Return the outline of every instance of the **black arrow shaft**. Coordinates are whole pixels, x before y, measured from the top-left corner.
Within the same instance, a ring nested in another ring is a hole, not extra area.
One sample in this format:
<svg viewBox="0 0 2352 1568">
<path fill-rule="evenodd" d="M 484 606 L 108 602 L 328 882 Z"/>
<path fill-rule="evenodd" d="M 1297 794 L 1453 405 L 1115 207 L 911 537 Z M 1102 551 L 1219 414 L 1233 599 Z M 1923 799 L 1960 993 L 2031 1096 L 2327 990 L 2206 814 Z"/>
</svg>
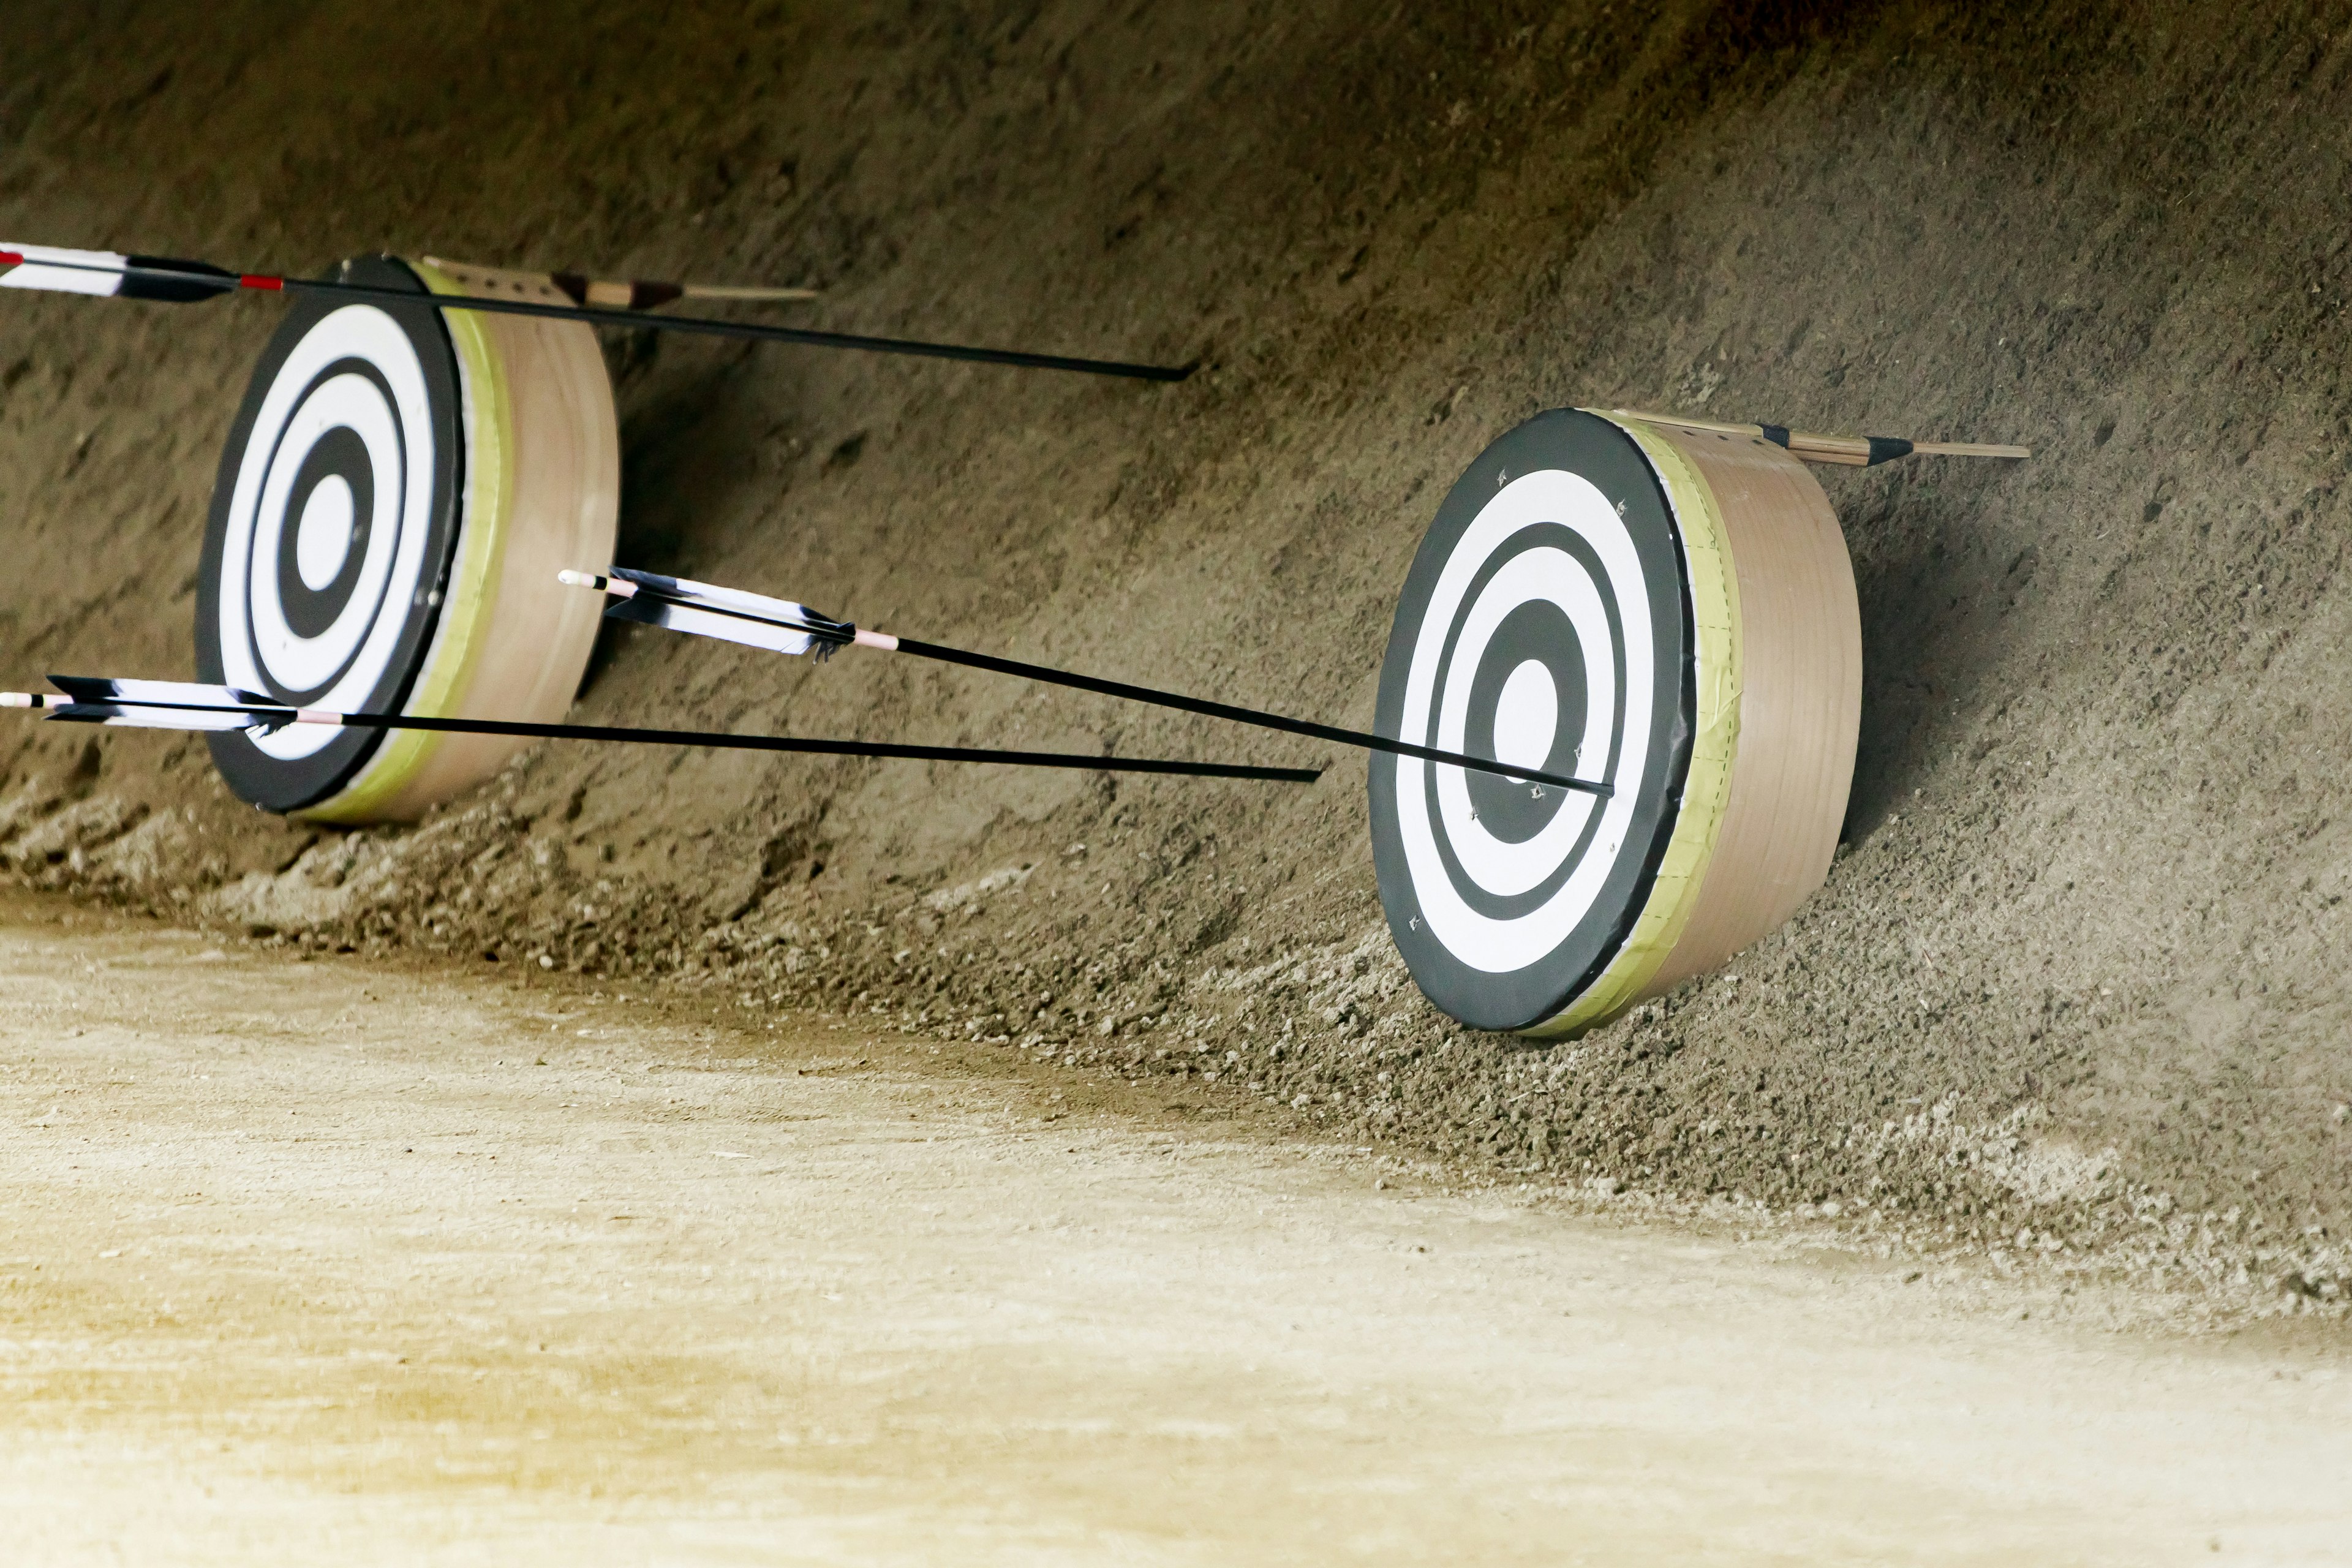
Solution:
<svg viewBox="0 0 2352 1568">
<path fill-rule="evenodd" d="M 127 282 L 141 282 L 148 298 L 191 299 L 244 289 L 322 294 L 388 303 L 568 321 L 635 330 L 653 330 L 738 340 L 774 342 L 841 350 L 940 359 L 1160 382 L 1181 382 L 1192 374 L 1192 366 L 1165 366 L 694 317 L 653 317 L 629 310 L 464 295 L 429 294 L 339 281 L 248 274 L 233 276 L 209 264 L 137 257 L 119 269 Z M 47 259 L 39 265 L 87 271 L 116 271 L 111 268 Z"/>
<path fill-rule="evenodd" d="M 751 751 L 1016 765 L 1086 771 L 1123 772 L 1301 783 L 1314 783 L 1321 770 L 1202 763 L 1173 759 L 1118 758 L 1094 755 L 661 730 L 642 728 L 445 719 L 397 715 L 352 714 L 340 716 L 345 726 L 491 734 L 528 738 L 687 745 Z"/>
<path fill-rule="evenodd" d="M 1074 770 L 1224 778 L 1265 782 L 1314 783 L 1321 770 L 1204 763 L 1173 759 L 1106 757 L 1095 755 L 621 727 L 448 718 L 394 714 L 346 713 L 333 715 L 333 721 L 344 727 L 495 735 L 522 738 L 707 747 L 714 749 L 979 763 Z M 254 714 L 256 723 L 295 721 L 297 710 L 118 700 L 89 707 Z M 79 717 L 68 710 L 57 716 L 68 719 Z"/>
<path fill-rule="evenodd" d="M 896 649 L 923 658 L 1021 677 L 1109 696 L 1392 754 L 1444 763 L 1521 781 L 1546 784 L 1605 798 L 1614 795 L 1611 785 L 1423 746 L 1368 732 L 1362 732 L 1241 707 L 899 637 Z"/>
<path fill-rule="evenodd" d="M 1192 368 L 1153 365 L 789 327 L 772 324 L 675 316 L 652 317 L 625 310 L 433 293 L 425 300 L 436 307 L 572 321 L 636 330 L 653 330 L 738 340 L 776 342 L 832 349 L 995 364 L 1160 382 L 1186 380 Z M 327 281 L 283 279 L 284 289 L 415 304 L 420 297 L 402 290 Z"/>
<path fill-rule="evenodd" d="M 1614 795 L 1611 785 L 1522 767 L 1268 712 L 924 642 L 893 635 L 887 639 L 891 649 L 919 657 L 1294 734 L 1442 763 L 1526 782 L 1547 784 L 1607 799 Z M 805 631 L 830 644 L 846 641 L 857 635 L 855 627 L 843 623 L 786 620 L 695 600 L 667 597 L 659 589 L 637 584 L 636 595 L 749 622 Z"/>
</svg>

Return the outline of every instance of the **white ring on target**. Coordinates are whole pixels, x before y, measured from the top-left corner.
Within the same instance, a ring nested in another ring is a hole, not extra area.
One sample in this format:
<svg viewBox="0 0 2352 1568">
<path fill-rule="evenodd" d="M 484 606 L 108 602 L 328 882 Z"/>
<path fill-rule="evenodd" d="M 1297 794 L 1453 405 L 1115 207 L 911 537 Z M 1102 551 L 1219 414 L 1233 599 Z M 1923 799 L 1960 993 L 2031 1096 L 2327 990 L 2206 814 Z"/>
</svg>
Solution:
<svg viewBox="0 0 2352 1568">
<path fill-rule="evenodd" d="M 1511 609 L 1535 596 L 1560 604 L 1577 633 L 1590 675 L 1582 768 L 1601 767 L 1621 735 L 1612 796 L 1603 803 L 1579 794 L 1533 841 L 1505 846 L 1472 821 L 1460 769 L 1402 757 L 1393 761 L 1399 832 L 1421 917 L 1455 961 L 1482 973 L 1508 973 L 1538 963 L 1584 919 L 1619 857 L 1645 773 L 1655 671 L 1647 586 L 1632 538 L 1612 503 L 1587 479 L 1563 470 L 1545 470 L 1513 480 L 1487 502 L 1456 543 L 1421 615 L 1405 687 L 1399 735 L 1409 740 L 1427 734 L 1438 668 L 1464 597 L 1483 565 L 1515 532 L 1540 523 L 1561 525 L 1581 537 L 1600 561 L 1607 583 L 1598 585 L 1564 551 L 1531 550 L 1496 575 L 1512 577 L 1523 597 L 1484 591 L 1466 616 L 1439 715 L 1438 746 L 1459 751 L 1475 651 Z M 1596 808 L 1601 816 L 1591 846 L 1550 899 L 1521 917 L 1498 921 L 1472 909 L 1454 889 L 1437 846 L 1427 805 L 1423 770 L 1436 765 L 1441 817 L 1449 844 L 1466 872 L 1491 891 L 1533 888 L 1556 872 Z M 1611 715 L 1616 650 L 1610 646 L 1602 594 L 1614 605 L 1622 630 L 1626 696 L 1623 714 Z M 1570 576 L 1548 561 L 1520 569 L 1520 560 L 1553 555 L 1576 569 Z"/>
<path fill-rule="evenodd" d="M 1504 618 L 1523 605 L 1542 599 L 1559 607 L 1577 637 L 1587 676 L 1586 727 L 1579 740 L 1580 752 L 1597 767 L 1606 761 L 1615 712 L 1614 662 L 1603 602 L 1585 568 L 1565 551 L 1541 546 L 1517 555 L 1495 574 L 1464 618 L 1439 712 L 1437 748 L 1465 754 L 1469 696 L 1486 647 Z M 1516 897 L 1550 877 L 1573 847 L 1600 801 L 1588 795 L 1571 794 L 1540 832 L 1521 843 L 1506 842 L 1493 836 L 1475 816 L 1465 769 L 1444 766 L 1435 773 L 1441 822 L 1462 868 L 1483 889 L 1498 897 Z"/>
<path fill-rule="evenodd" d="M 321 479 L 306 500 L 297 527 L 296 561 L 298 573 L 306 588 L 321 593 L 333 582 L 348 558 L 356 523 L 356 503 L 349 483 L 341 474 L 330 474 Z"/>
<path fill-rule="evenodd" d="M 250 561 L 252 625 L 262 664 L 280 691 L 305 692 L 320 687 L 350 659 L 382 616 L 383 591 L 401 530 L 395 511 L 403 487 L 375 485 L 368 548 L 352 592 L 332 624 L 311 637 L 298 634 L 286 619 L 278 567 L 280 538 L 287 527 L 290 492 L 304 459 L 324 437 L 340 427 L 352 430 L 366 449 L 371 468 L 379 477 L 397 473 L 400 458 L 400 431 L 376 382 L 350 373 L 330 377 L 293 411 L 261 493 Z M 296 525 L 298 563 L 310 521 L 308 506 Z M 348 549 L 350 522 L 343 525 L 344 549 Z M 348 515 L 352 502 L 346 487 L 344 510 Z"/>
<path fill-rule="evenodd" d="M 1496 761 L 1532 770 L 1544 770 L 1557 738 L 1559 694 L 1548 665 L 1532 658 L 1518 664 L 1506 679 L 1496 699 L 1493 726 L 1495 756 Z"/>
<path fill-rule="evenodd" d="M 310 329 L 281 364 L 255 417 L 228 505 L 218 588 L 218 648 L 226 684 L 266 691 L 272 684 L 253 655 L 257 642 L 270 668 L 317 681 L 350 659 L 343 676 L 309 705 L 350 710 L 366 706 L 389 668 L 421 582 L 433 498 L 436 455 L 432 413 L 423 366 L 404 331 L 388 313 L 373 305 L 352 305 L 332 311 Z M 345 614 L 317 638 L 299 638 L 286 624 L 276 579 L 285 496 L 310 445 L 336 425 L 350 425 L 366 444 L 375 468 L 375 505 L 367 555 Z M 253 738 L 253 745 L 269 756 L 289 761 L 314 754 L 341 733 L 331 726 L 289 726 Z M 384 378 L 392 403 L 365 377 L 336 375 L 297 406 L 306 387 L 329 366 L 347 357 L 365 363 Z M 301 425 L 308 440 L 298 444 L 292 424 L 323 395 L 343 416 Z M 364 400 L 340 384 L 349 380 L 368 388 Z M 280 689 L 307 691 L 307 687 L 284 681 Z M 267 586 L 266 607 L 255 597 Z M 274 491 L 278 508 L 266 510 Z"/>
</svg>

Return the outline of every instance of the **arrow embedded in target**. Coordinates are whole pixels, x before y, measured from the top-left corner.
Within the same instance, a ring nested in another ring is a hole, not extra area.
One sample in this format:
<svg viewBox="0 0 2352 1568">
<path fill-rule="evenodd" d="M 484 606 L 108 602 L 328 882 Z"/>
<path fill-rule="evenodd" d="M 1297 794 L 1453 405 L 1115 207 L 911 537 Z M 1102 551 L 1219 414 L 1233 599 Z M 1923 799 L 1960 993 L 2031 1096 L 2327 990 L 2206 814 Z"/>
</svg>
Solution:
<svg viewBox="0 0 2352 1568">
<path fill-rule="evenodd" d="M 770 341 L 851 351 L 937 358 L 1162 382 L 1183 381 L 1194 367 L 1154 365 L 694 317 L 646 316 L 637 309 L 610 309 L 593 303 L 569 305 L 474 294 L 418 296 L 414 291 L 341 281 L 237 272 L 200 261 L 7 243 L 0 246 L 0 287 L 173 302 L 191 302 L 241 291 L 318 294 L 370 302 L 517 315 L 754 341 Z"/>
<path fill-rule="evenodd" d="M 52 675 L 48 679 L 64 695 L 0 691 L 0 707 L 39 710 L 60 721 L 185 731 L 278 730 L 290 725 L 318 725 L 384 731 L 411 731 L 914 760 L 1298 783 L 1314 783 L 1321 770 L 1202 763 L 1173 759 L 1129 758 L 673 730 L 478 720 L 386 713 L 354 713 L 296 708 L 236 688 L 206 684 Z"/>
<path fill-rule="evenodd" d="M 562 571 L 558 578 L 568 585 L 602 591 L 614 598 L 606 616 L 792 655 L 812 654 L 822 660 L 839 647 L 853 646 L 908 654 L 1202 715 L 1609 798 L 1614 790 L 1608 784 L 1249 709 L 901 637 L 832 619 L 798 603 L 640 571 L 613 568 L 602 573 Z"/>
<path fill-rule="evenodd" d="M 822 298 L 820 290 L 803 287 L 730 286 L 642 279 L 603 279 L 571 271 L 542 273 L 496 268 L 426 256 L 419 259 L 455 277 L 470 287 L 507 288 L 518 293 L 541 283 L 551 285 L 578 305 L 635 311 L 650 310 L 682 299 L 748 303 L 801 302 Z"/>
<path fill-rule="evenodd" d="M 2023 446 L 1928 441 L 1895 437 L 1825 435 L 1771 425 L 1724 423 L 1634 410 L 1614 409 L 1607 411 L 1613 416 L 1691 430 L 1746 436 L 1771 442 L 1802 461 L 1839 466 L 1874 466 L 1908 456 L 1945 456 L 2021 460 L 2032 457 L 2032 449 Z"/>
</svg>

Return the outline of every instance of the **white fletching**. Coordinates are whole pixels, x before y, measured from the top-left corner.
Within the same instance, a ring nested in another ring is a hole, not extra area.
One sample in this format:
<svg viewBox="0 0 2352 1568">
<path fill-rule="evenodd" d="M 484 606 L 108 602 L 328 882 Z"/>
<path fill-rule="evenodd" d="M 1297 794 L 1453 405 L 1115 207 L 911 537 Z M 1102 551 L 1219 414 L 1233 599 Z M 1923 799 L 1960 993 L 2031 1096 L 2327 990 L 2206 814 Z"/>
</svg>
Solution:
<svg viewBox="0 0 2352 1568">
<path fill-rule="evenodd" d="M 642 595 L 614 602 L 606 612 L 610 616 L 794 656 L 808 654 L 819 640 L 812 633 L 767 622 Z"/>
<path fill-rule="evenodd" d="M 110 679 L 104 682 L 110 695 L 103 699 L 84 699 L 68 690 L 76 700 L 281 709 L 287 706 L 265 696 L 223 685 L 129 679 Z"/>
<path fill-rule="evenodd" d="M 826 651 L 847 638 L 847 627 L 830 638 L 811 628 L 836 626 L 835 622 L 799 603 L 656 574 L 613 567 L 609 574 L 614 597 L 605 612 L 610 618 L 653 626 L 793 656 Z M 595 577 L 566 571 L 561 580 L 581 586 L 595 586 Z"/>
<path fill-rule="evenodd" d="M 0 288 L 56 291 L 102 297 L 115 296 L 122 285 L 126 257 L 117 254 L 0 241 L 0 250 L 24 255 L 24 264 L 0 274 Z M 45 261 L 75 263 L 73 268 L 41 265 Z M 80 268 L 95 268 L 100 270 L 84 270 Z"/>
<path fill-rule="evenodd" d="M 165 730 L 203 731 L 243 730 L 262 727 L 253 716 L 236 711 L 195 710 L 128 706 L 96 721 L 106 726 L 153 728 Z"/>
<path fill-rule="evenodd" d="M 96 721 L 106 725 L 189 731 L 230 731 L 283 722 L 288 709 L 269 698 L 222 685 L 151 680 L 62 677 L 52 679 L 75 705 L 119 710 Z M 269 720 L 256 721 L 255 710 L 271 714 Z M 54 706 L 58 700 L 49 698 L 43 706 Z"/>
<path fill-rule="evenodd" d="M 680 579 L 614 567 L 610 575 L 651 590 L 666 598 L 802 625 L 813 618 L 824 619 L 801 604 L 696 581 Z"/>
</svg>

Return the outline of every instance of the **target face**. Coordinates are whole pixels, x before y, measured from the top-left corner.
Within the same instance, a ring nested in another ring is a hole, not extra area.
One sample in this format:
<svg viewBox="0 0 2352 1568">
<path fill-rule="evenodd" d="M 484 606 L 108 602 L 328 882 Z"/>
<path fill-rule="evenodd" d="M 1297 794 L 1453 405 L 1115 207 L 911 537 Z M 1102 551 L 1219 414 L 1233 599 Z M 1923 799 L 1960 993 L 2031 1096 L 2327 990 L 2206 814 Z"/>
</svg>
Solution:
<svg viewBox="0 0 2352 1568">
<path fill-rule="evenodd" d="M 1395 942 L 1425 995 L 1474 1027 L 1523 1029 L 1558 1015 L 1608 965 L 1639 915 L 1673 830 L 1693 729 L 1692 639 L 1681 548 L 1665 493 L 1633 439 L 1607 421 L 1573 410 L 1541 414 L 1489 447 L 1446 497 L 1406 579 L 1381 678 L 1378 730 L 1408 742 L 1609 784 L 1608 799 L 1411 759 L 1376 755 L 1370 769 L 1372 839 L 1381 898 Z"/>
<path fill-rule="evenodd" d="M 406 696 L 435 629 L 455 540 L 463 462 L 457 363 L 437 311 L 424 306 L 342 305 L 298 296 L 253 375 L 225 450 L 214 495 L 199 581 L 197 660 L 200 679 L 266 693 L 289 705 L 352 711 L 396 711 Z M 216 765 L 239 796 L 273 811 L 293 811 L 334 793 L 382 743 L 383 732 L 290 725 L 262 737 L 230 731 L 209 736 Z M 423 286 L 397 261 L 375 258 L 349 264 L 342 275 L 352 282 L 419 290 Z"/>
</svg>

